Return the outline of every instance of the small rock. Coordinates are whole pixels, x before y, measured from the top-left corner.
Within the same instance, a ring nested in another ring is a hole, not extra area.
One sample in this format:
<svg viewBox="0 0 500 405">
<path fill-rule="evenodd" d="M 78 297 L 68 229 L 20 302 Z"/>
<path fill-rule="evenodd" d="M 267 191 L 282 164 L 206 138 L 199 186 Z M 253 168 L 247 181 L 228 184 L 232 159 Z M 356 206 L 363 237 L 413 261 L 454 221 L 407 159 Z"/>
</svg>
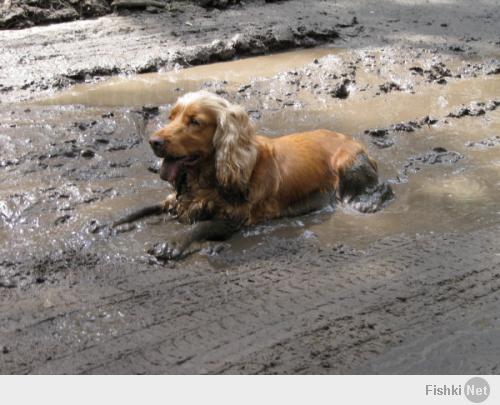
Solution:
<svg viewBox="0 0 500 405">
<path fill-rule="evenodd" d="M 158 106 L 150 105 L 145 105 L 147 106 L 143 106 L 141 111 L 144 117 L 144 118 L 149 119 L 158 115 L 159 115 L 159 108 Z"/>
<path fill-rule="evenodd" d="M 17 285 L 14 281 L 7 279 L 0 279 L 0 288 L 6 288 L 10 289 L 11 288 L 15 288 Z"/>
<path fill-rule="evenodd" d="M 438 122 L 438 120 L 429 116 L 427 116 L 420 120 L 420 124 L 423 125 L 432 125 Z"/>
<path fill-rule="evenodd" d="M 241 93 L 245 91 L 250 88 L 252 87 L 250 86 L 252 85 L 249 84 L 241 86 L 238 90 L 239 93 Z"/>
<path fill-rule="evenodd" d="M 83 158 L 89 159 L 94 157 L 95 156 L 95 152 L 91 149 L 85 149 L 81 151 L 80 154 Z"/>
<path fill-rule="evenodd" d="M 415 129 L 420 127 L 420 125 L 413 121 L 411 121 L 407 123 L 401 123 L 395 124 L 391 126 L 391 129 L 395 131 L 409 132 L 413 132 Z"/>
<path fill-rule="evenodd" d="M 375 137 L 383 137 L 388 134 L 388 130 L 386 129 L 368 129 L 370 130 L 365 130 L 364 133 Z"/>
<path fill-rule="evenodd" d="M 67 220 L 71 218 L 71 216 L 66 214 L 66 215 L 61 216 L 56 219 L 54 223 L 55 225 L 59 225 L 64 223 L 68 221 Z"/>
<path fill-rule="evenodd" d="M 394 141 L 391 139 L 378 139 L 372 142 L 372 143 L 381 149 L 388 148 L 394 145 Z"/>
<path fill-rule="evenodd" d="M 470 107 L 461 107 L 457 110 L 448 114 L 447 117 L 456 118 L 461 118 L 465 116 L 477 116 L 484 115 L 486 112 L 485 108 L 477 106 L 472 106 Z"/>
<path fill-rule="evenodd" d="M 344 82 L 336 85 L 334 89 L 330 91 L 330 95 L 333 97 L 343 99 L 347 98 L 349 96 L 349 92 L 348 85 L 352 82 L 349 80 L 344 80 Z"/>
<path fill-rule="evenodd" d="M 393 90 L 400 91 L 401 89 L 400 85 L 394 82 L 388 82 L 381 85 L 379 85 L 379 88 L 382 92 L 387 93 L 393 91 Z"/>
<path fill-rule="evenodd" d="M 262 117 L 262 113 L 260 111 L 256 110 L 250 110 L 249 112 L 248 110 L 248 115 L 253 119 L 260 119 Z"/>
<path fill-rule="evenodd" d="M 423 75 L 424 70 L 420 67 L 411 67 L 409 70 L 416 73 L 420 75 Z"/>
</svg>

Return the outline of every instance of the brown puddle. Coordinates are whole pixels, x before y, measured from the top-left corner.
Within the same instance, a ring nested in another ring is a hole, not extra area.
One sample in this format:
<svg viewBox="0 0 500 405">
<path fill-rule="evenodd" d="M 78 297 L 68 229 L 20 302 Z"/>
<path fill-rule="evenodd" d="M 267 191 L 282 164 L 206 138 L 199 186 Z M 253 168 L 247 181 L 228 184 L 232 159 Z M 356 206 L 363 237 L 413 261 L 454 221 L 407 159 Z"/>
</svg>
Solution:
<svg viewBox="0 0 500 405">
<path fill-rule="evenodd" d="M 361 214 L 348 207 L 338 207 L 333 215 L 326 213 L 313 214 L 300 219 L 290 219 L 285 227 L 277 232 L 284 235 L 288 234 L 308 236 L 315 234 L 322 243 L 344 243 L 361 248 L 378 239 L 397 234 L 412 236 L 428 232 L 468 231 L 500 223 L 500 200 L 498 199 L 500 187 L 500 144 L 495 147 L 471 147 L 465 145 L 471 141 L 479 141 L 500 134 L 500 111 L 496 110 L 485 117 L 474 118 L 469 117 L 434 127 L 424 128 L 411 133 L 401 135 L 395 145 L 388 149 L 370 148 L 379 163 L 380 171 L 386 179 L 394 180 L 400 170 L 411 157 L 423 154 L 437 147 L 461 153 L 464 157 L 454 164 L 421 165 L 416 173 L 410 174 L 406 182 L 392 184 L 397 197 L 386 208 L 376 214 Z M 371 142 L 369 136 L 359 135 L 367 143 Z M 268 226 L 260 230 L 265 233 L 271 231 L 272 227 Z M 257 233 L 249 231 L 249 235 Z"/>
<path fill-rule="evenodd" d="M 396 91 L 374 96 L 374 90 L 362 91 L 366 87 L 374 89 L 387 79 L 360 67 L 348 98 L 340 100 L 326 95 L 317 95 L 304 88 L 293 95 L 301 104 L 275 109 L 262 108 L 255 124 L 258 131 L 271 136 L 321 127 L 352 134 L 365 142 L 379 163 L 382 176 L 393 181 L 396 199 L 377 214 L 360 214 L 346 207 L 337 207 L 333 213 L 326 211 L 297 218 L 285 219 L 250 229 L 232 239 L 233 248 L 244 248 L 260 242 L 266 235 L 289 237 L 316 237 L 324 244 L 344 243 L 360 248 L 373 241 L 396 234 L 405 234 L 411 237 L 427 232 L 467 231 L 500 222 L 500 146 L 465 146 L 469 141 L 480 141 L 500 134 L 500 109 L 475 117 L 466 117 L 423 127 L 412 132 L 392 132 L 388 135 L 395 144 L 387 149 L 379 149 L 372 144 L 373 138 L 362 133 L 367 129 L 386 128 L 392 124 L 422 118 L 428 115 L 442 119 L 457 107 L 471 102 L 497 99 L 500 93 L 500 78 L 496 75 L 449 80 L 446 85 L 423 83 L 408 91 Z M 99 117 L 108 110 L 101 106 L 114 107 L 151 104 L 171 104 L 182 92 L 199 89 L 204 82 L 226 82 L 228 94 L 249 81 L 270 89 L 287 85 L 280 77 L 281 72 L 313 66 L 315 59 L 325 57 L 336 58 L 339 64 L 347 55 L 346 51 L 331 49 L 317 49 L 293 52 L 197 67 L 165 74 L 150 74 L 129 78 L 117 78 L 95 85 L 81 85 L 36 103 L 41 105 L 82 104 L 90 108 L 70 110 L 46 125 L 70 125 L 60 120 L 82 119 L 86 115 Z M 106 163 L 117 178 L 70 175 L 64 181 L 73 185 L 75 202 L 99 194 L 94 202 L 80 204 L 77 216 L 48 234 L 34 235 L 44 219 L 37 219 L 18 239 L 19 244 L 29 235 L 40 243 L 43 239 L 63 235 L 79 239 L 90 237 L 80 233 L 91 217 L 104 221 L 130 209 L 162 199 L 167 186 L 145 168 L 155 160 L 146 144 L 130 149 L 124 148 L 112 155 L 98 154 L 92 161 L 97 165 Z M 117 254 L 144 252 L 144 245 L 161 239 L 182 227 L 159 217 L 139 224 L 135 230 L 116 237 L 113 241 Z M 435 148 L 441 148 L 464 155 L 458 162 L 429 164 L 416 160 L 416 169 L 400 181 L 401 171 L 407 163 Z M 46 173 L 36 173 L 28 178 L 7 180 L 0 189 L 0 199 L 14 188 L 29 190 L 45 180 Z M 112 134 L 113 142 L 138 129 L 127 110 L 117 108 L 114 120 L 117 130 Z M 145 136 L 163 123 L 167 112 L 160 109 L 160 116 L 149 123 Z M 51 140 L 59 142 L 69 136 L 62 131 Z M 7 215 L 15 209 L 0 205 L 0 211 Z M 0 230 L 0 239 L 7 239 L 9 231 Z M 116 196 L 99 195 L 111 188 Z M 252 106 L 260 100 L 247 99 Z M 37 199 L 28 193 L 26 199 Z M 268 102 L 261 99 L 263 107 Z"/>
<path fill-rule="evenodd" d="M 226 81 L 232 84 L 238 84 L 257 79 L 270 77 L 287 70 L 300 68 L 316 59 L 336 51 L 325 48 L 309 49 L 233 61 L 210 64 L 164 73 L 156 73 L 146 74 L 130 77 L 116 77 L 96 85 L 77 85 L 69 90 L 37 102 L 43 105 L 80 104 L 91 106 L 139 106 L 147 104 L 171 104 L 184 92 L 199 90 L 203 83 L 210 81 Z"/>
</svg>

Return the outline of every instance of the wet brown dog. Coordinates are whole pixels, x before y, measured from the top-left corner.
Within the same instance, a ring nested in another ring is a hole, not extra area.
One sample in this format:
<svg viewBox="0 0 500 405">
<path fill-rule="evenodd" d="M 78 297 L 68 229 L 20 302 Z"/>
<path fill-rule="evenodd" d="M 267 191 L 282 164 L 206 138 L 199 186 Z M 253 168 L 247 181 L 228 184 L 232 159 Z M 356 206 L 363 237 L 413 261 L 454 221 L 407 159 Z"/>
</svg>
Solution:
<svg viewBox="0 0 500 405">
<path fill-rule="evenodd" d="M 179 99 L 170 114 L 170 123 L 151 136 L 150 143 L 155 154 L 163 160 L 159 176 L 173 185 L 176 190 L 164 203 L 143 209 L 119 221 L 115 225 L 134 220 L 143 216 L 168 211 L 184 223 L 194 224 L 189 230 L 167 242 L 158 244 L 149 252 L 159 257 L 167 259 L 180 257 L 192 242 L 203 240 L 224 240 L 244 225 L 251 225 L 275 218 L 302 214 L 322 207 L 330 201 L 331 197 L 348 202 L 368 193 L 379 184 L 376 164 L 361 143 L 348 136 L 326 130 L 319 130 L 272 138 L 256 135 L 247 115 L 243 109 L 214 94 L 204 91 L 186 94 Z M 381 204 L 357 204 L 360 211 L 375 211 Z"/>
</svg>

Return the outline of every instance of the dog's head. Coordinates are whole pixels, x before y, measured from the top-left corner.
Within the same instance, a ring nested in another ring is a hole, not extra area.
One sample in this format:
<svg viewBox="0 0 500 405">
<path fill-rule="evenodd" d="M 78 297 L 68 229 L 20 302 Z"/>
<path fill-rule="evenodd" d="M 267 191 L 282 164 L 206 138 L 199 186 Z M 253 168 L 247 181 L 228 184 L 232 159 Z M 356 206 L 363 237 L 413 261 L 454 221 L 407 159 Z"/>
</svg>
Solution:
<svg viewBox="0 0 500 405">
<path fill-rule="evenodd" d="M 206 91 L 201 91 L 186 94 L 178 99 L 169 116 L 170 123 L 166 126 L 153 134 L 150 139 L 151 146 L 155 154 L 164 159 L 160 172 L 161 178 L 175 185 L 178 178 L 189 169 L 206 162 L 210 162 L 215 165 L 216 178 L 219 185 L 225 191 L 232 192 L 245 193 L 257 158 L 257 150 L 254 137 L 254 131 L 247 114 L 240 106 L 234 105 L 222 98 Z"/>
</svg>

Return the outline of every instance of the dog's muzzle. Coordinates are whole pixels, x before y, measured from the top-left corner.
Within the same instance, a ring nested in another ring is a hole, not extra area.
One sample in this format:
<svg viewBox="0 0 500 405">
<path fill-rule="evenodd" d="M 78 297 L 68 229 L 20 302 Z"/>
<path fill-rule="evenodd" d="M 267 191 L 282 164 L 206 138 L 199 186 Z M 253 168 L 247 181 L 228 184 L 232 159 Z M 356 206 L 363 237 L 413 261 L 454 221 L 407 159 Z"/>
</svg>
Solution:
<svg viewBox="0 0 500 405">
<path fill-rule="evenodd" d="M 165 152 L 165 140 L 160 137 L 156 136 L 152 136 L 149 141 L 150 144 L 156 156 L 160 157 L 164 157 L 166 153 Z"/>
</svg>

